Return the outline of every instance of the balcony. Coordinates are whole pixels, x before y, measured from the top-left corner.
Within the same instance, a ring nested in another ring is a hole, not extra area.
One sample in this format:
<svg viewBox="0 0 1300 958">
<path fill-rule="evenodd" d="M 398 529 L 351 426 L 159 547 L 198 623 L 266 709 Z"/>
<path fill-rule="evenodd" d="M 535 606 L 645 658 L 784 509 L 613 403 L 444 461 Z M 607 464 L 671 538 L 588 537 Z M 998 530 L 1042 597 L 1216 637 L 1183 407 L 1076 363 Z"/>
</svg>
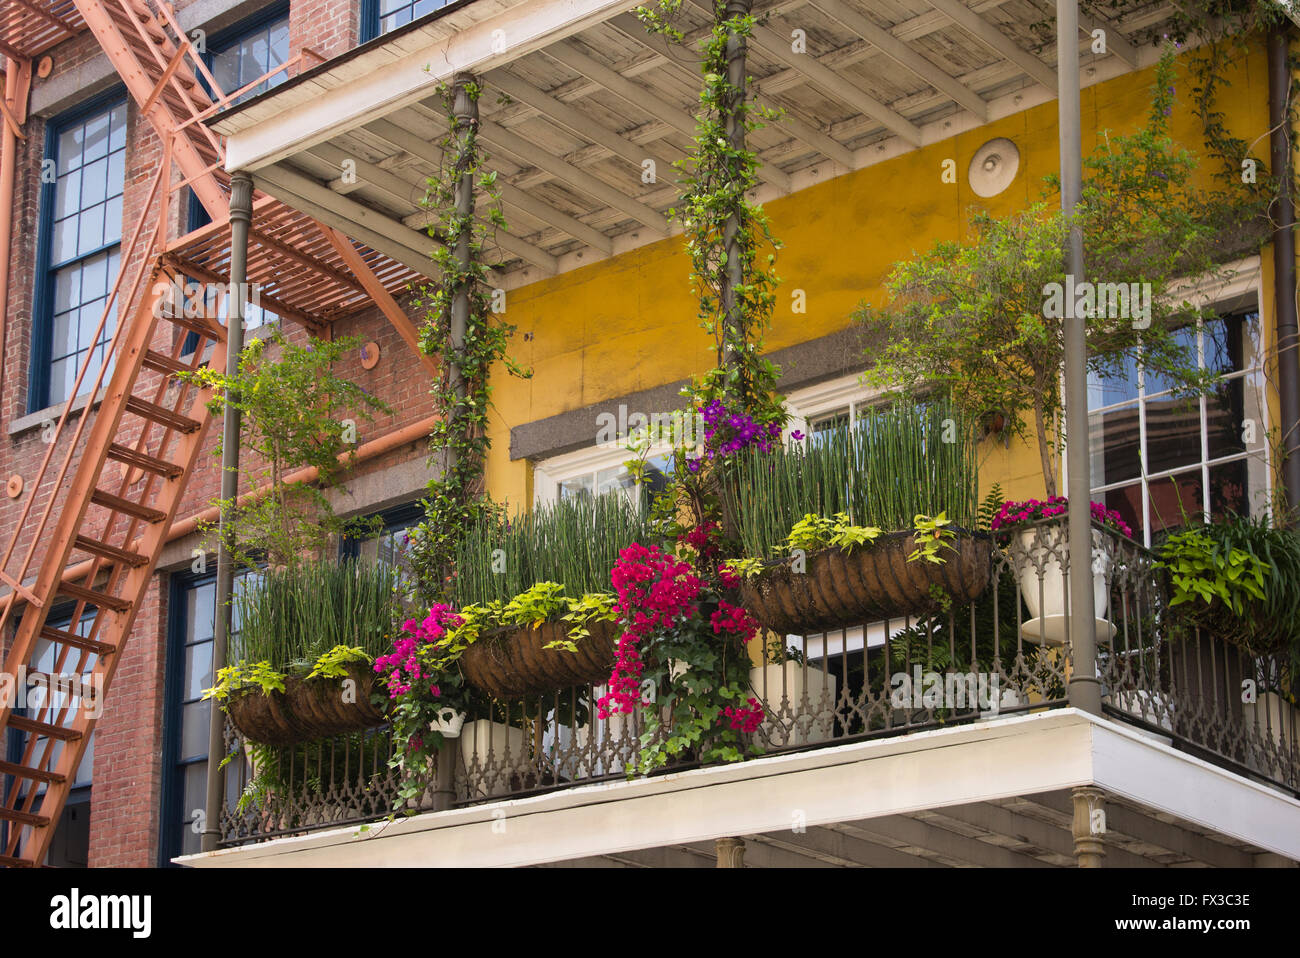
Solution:
<svg viewBox="0 0 1300 958">
<path fill-rule="evenodd" d="M 391 745 L 384 729 L 281 751 L 282 783 L 238 806 L 249 772 L 231 773 L 222 825 L 223 851 L 185 860 L 189 864 L 217 864 L 383 838 L 519 819 L 530 808 L 542 815 L 626 804 L 633 817 L 648 794 L 667 810 L 666 794 L 691 795 L 698 788 L 762 789 L 764 805 L 795 821 L 799 850 L 770 829 L 736 830 L 754 839 L 750 864 L 787 864 L 790 856 L 859 864 L 891 863 L 912 853 L 931 865 L 957 862 L 1070 864 L 1070 785 L 1115 774 L 1104 787 L 1111 820 L 1126 823 L 1109 848 L 1112 864 L 1246 864 L 1273 849 L 1170 811 L 1178 806 L 1143 801 L 1144 787 L 1206 801 L 1227 786 L 1241 801 L 1260 804 L 1256 826 L 1279 831 L 1274 844 L 1295 840 L 1300 780 L 1299 715 L 1282 691 L 1286 662 L 1251 657 L 1236 646 L 1205 632 L 1178 633 L 1153 554 L 1105 526 L 1094 526 L 1098 654 L 1104 716 L 1089 716 L 1069 706 L 1069 683 L 1075 672 L 1068 622 L 1069 575 L 1066 537 L 1051 523 L 992 537 L 989 587 L 970 604 L 925 617 L 894 619 L 768 643 L 766 660 L 750 674 L 767 717 L 752 738 L 762 755 L 736 764 L 703 766 L 688 759 L 629 781 L 643 751 L 644 710 L 599 720 L 593 705 L 601 690 L 581 687 L 499 704 L 495 715 L 469 715 L 459 738 L 447 742 L 455 754 L 454 795 L 440 798 L 434 784 L 407 808 L 416 816 L 361 830 L 355 826 L 385 819 L 396 801 L 398 775 L 388 767 Z M 709 864 L 709 843 L 689 839 L 669 846 L 630 846 L 620 863 Z M 906 814 L 865 815 L 879 797 L 892 801 L 917 788 L 946 793 L 949 800 L 913 800 Z M 827 811 L 818 825 L 815 805 L 849 799 L 856 812 Z M 850 785 L 847 770 L 895 768 Z M 781 799 L 782 786 L 808 778 L 788 808 Z M 953 843 L 974 848 L 964 856 L 942 851 Z M 561 861 L 601 861 L 576 852 Z M 801 813 L 814 828 L 798 832 Z M 243 745 L 230 727 L 232 752 Z M 859 844 L 873 853 L 843 853 Z"/>
</svg>

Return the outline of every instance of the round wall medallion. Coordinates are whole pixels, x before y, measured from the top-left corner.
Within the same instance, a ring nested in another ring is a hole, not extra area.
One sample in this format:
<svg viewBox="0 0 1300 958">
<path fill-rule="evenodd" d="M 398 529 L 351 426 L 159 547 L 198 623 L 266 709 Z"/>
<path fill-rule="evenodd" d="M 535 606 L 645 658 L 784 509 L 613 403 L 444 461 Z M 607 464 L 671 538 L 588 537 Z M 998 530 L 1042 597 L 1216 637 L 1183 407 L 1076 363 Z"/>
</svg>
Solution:
<svg viewBox="0 0 1300 958">
<path fill-rule="evenodd" d="M 976 151 L 969 168 L 968 179 L 971 187 L 977 196 L 987 198 L 1003 192 L 1013 181 L 1018 171 L 1020 158 L 1019 151 L 1014 142 L 1006 138 L 997 138 L 987 142 Z"/>
<path fill-rule="evenodd" d="M 18 498 L 22 493 L 24 486 L 24 481 L 20 474 L 12 474 L 7 481 L 6 491 L 9 498 L 14 499 Z"/>
<path fill-rule="evenodd" d="M 378 345 L 372 341 L 364 344 L 361 348 L 360 354 L 362 367 L 366 370 L 371 370 L 378 364 L 380 356 L 380 351 Z"/>
</svg>

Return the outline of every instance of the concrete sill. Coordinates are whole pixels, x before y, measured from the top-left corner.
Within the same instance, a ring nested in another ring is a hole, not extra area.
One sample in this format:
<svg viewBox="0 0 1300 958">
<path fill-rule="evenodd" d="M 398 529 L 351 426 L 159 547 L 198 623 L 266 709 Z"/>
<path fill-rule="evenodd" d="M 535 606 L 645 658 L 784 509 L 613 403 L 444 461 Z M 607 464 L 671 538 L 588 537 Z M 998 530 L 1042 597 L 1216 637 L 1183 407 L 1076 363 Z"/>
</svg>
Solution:
<svg viewBox="0 0 1300 958">
<path fill-rule="evenodd" d="M 63 412 L 64 403 L 59 403 L 17 418 L 7 424 L 7 433 L 11 438 L 40 428 L 46 423 L 56 423 Z M 98 405 L 103 399 L 105 388 L 101 388 L 99 395 L 94 398 L 92 403 L 90 394 L 86 393 L 76 397 L 73 401 L 70 419 L 81 413 L 88 405 Z"/>
</svg>

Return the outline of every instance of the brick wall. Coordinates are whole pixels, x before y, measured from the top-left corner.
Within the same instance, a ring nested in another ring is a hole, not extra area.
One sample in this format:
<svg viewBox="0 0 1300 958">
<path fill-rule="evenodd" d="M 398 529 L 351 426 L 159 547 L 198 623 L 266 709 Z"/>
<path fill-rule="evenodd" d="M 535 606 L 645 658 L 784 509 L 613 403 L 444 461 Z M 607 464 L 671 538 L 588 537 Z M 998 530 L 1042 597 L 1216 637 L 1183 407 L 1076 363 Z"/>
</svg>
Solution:
<svg viewBox="0 0 1300 958">
<path fill-rule="evenodd" d="M 90 865 L 95 866 L 150 866 L 157 862 L 160 821 L 167 628 L 167 573 L 156 574 L 123 654 L 97 730 L 92 795 Z M 0 480 L 19 474 L 28 485 L 19 499 L 0 498 L 0 543 L 7 545 L 29 500 L 37 517 L 47 504 L 49 489 L 31 487 L 47 449 L 39 425 L 12 435 L 10 425 L 27 414 L 40 192 L 39 173 L 45 138 L 45 118 L 32 117 L 19 144 L 8 301 L 5 305 L 6 336 L 0 392 Z M 374 370 L 362 370 L 358 353 L 347 358 L 343 372 L 394 406 L 393 413 L 359 425 L 359 442 L 366 442 L 431 414 L 427 372 L 376 309 L 336 324 L 335 336 L 355 336 L 379 344 L 382 359 Z M 291 56 L 306 46 L 330 58 L 357 44 L 360 0 L 294 0 L 290 9 Z M 127 163 L 123 229 L 125 242 L 139 218 L 162 154 L 161 143 L 131 105 L 129 112 Z M 220 431 L 218 422 L 209 431 L 207 445 L 178 513 L 180 519 L 206 508 L 220 487 L 213 450 Z M 56 48 L 53 81 L 78 69 L 100 52 L 88 32 Z M 428 455 L 424 442 L 410 443 L 360 467 L 359 475 Z M 142 251 L 123 250 L 122 268 L 129 279 L 141 263 Z M 171 326 L 161 323 L 154 347 L 170 348 Z M 179 204 L 174 204 L 170 225 L 175 233 Z M 19 536 L 20 548 L 27 549 L 31 538 Z M 44 544 L 38 541 L 34 558 L 40 559 Z M 150 213 L 145 230 L 152 228 L 156 213 Z"/>
</svg>

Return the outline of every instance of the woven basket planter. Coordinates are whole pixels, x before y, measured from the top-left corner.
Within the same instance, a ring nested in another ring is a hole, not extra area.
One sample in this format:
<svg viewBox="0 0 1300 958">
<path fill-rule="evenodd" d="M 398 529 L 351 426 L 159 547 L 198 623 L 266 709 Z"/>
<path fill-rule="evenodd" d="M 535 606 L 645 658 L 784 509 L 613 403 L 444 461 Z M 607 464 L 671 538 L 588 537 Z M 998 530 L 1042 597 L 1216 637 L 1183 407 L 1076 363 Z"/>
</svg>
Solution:
<svg viewBox="0 0 1300 958">
<path fill-rule="evenodd" d="M 549 643 L 568 639 L 569 624 L 563 622 L 545 623 L 538 627 L 514 629 L 484 635 L 464 651 L 459 661 L 465 678 L 473 686 L 499 699 L 513 699 L 532 694 L 546 693 L 579 685 L 604 683 L 609 677 L 614 664 L 618 627 L 614 622 L 599 621 L 588 624 L 590 635 L 577 642 L 577 652 L 571 652 L 562 648 L 546 649 Z"/>
<path fill-rule="evenodd" d="M 350 701 L 344 701 L 343 679 L 306 679 L 292 675 L 285 678 L 285 691 L 267 695 L 257 688 L 245 689 L 231 696 L 226 708 L 233 724 L 248 741 L 269 746 L 288 746 L 382 726 L 387 720 L 386 712 L 370 703 L 375 684 L 375 674 L 368 665 L 355 662 L 347 667 L 349 676 L 355 683 L 355 695 L 349 694 Z"/>
<path fill-rule="evenodd" d="M 836 547 L 808 554 L 805 573 L 794 573 L 789 558 L 778 562 L 742 582 L 743 605 L 766 627 L 778 633 L 799 634 L 824 631 L 886 618 L 927 615 L 939 607 L 932 591 L 936 586 L 958 604 L 970 602 L 989 586 L 991 575 L 991 539 L 963 533 L 950 542 L 954 549 L 941 549 L 945 562 L 907 561 L 915 546 L 911 532 L 885 534 L 871 545 L 846 552 Z"/>
</svg>

